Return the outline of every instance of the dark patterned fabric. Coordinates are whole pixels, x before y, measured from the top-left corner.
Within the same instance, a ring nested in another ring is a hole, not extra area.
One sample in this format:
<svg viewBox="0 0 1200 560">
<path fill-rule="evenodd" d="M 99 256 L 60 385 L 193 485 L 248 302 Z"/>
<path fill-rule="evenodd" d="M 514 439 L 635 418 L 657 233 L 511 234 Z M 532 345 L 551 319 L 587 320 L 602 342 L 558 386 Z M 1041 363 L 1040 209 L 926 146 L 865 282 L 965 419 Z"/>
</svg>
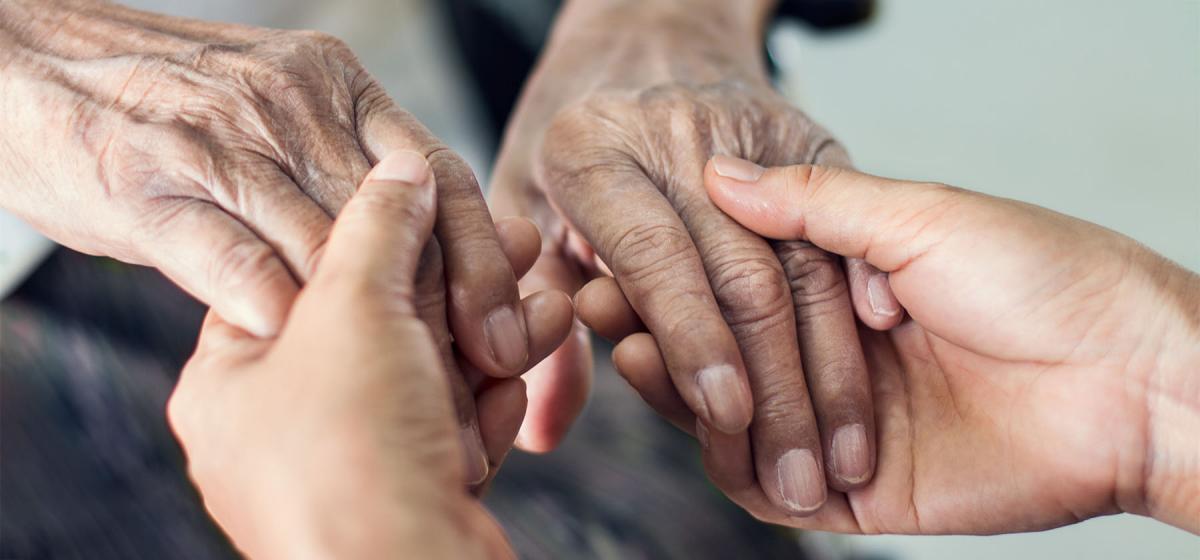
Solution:
<svg viewBox="0 0 1200 560">
<path fill-rule="evenodd" d="M 165 401 L 191 349 L 205 309 L 153 271 L 59 249 L 15 294 L 0 304 L 0 559 L 224 559 L 238 556 L 207 516 L 185 474 L 182 458 L 165 422 Z M 799 546 L 791 533 L 759 524 L 721 497 L 704 479 L 694 443 L 653 415 L 604 362 L 600 364 L 594 397 L 563 448 L 540 458 L 514 452 L 486 500 L 523 558 L 800 558 Z"/>
</svg>

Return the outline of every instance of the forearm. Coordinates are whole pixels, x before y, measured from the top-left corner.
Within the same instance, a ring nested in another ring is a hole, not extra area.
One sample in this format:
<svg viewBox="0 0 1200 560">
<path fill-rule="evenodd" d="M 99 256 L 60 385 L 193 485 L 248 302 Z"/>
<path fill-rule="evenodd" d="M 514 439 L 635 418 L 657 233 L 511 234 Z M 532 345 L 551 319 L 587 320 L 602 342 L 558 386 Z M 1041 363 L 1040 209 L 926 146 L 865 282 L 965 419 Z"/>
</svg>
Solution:
<svg viewBox="0 0 1200 560">
<path fill-rule="evenodd" d="M 539 68 L 539 73 L 570 73 L 587 78 L 577 82 L 577 88 L 584 91 L 599 87 L 643 87 L 669 81 L 700 83 L 731 79 L 766 80 L 762 51 L 766 24 L 775 8 L 776 0 L 749 0 L 742 2 L 719 0 L 573 0 L 564 7 L 556 22 Z"/>
</svg>

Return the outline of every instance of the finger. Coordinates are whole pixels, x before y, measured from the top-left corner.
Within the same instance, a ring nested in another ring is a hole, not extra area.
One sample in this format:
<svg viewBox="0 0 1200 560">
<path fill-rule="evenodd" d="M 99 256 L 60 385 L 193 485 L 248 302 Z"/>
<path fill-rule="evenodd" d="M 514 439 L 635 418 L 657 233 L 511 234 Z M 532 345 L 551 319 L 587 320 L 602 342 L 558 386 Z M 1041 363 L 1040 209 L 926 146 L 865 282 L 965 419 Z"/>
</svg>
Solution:
<svg viewBox="0 0 1200 560">
<path fill-rule="evenodd" d="M 595 279 L 583 287 L 575 296 L 578 316 L 582 322 L 601 336 L 611 341 L 621 341 L 635 333 L 644 332 L 646 328 L 624 295 L 614 278 L 603 276 Z"/>
<path fill-rule="evenodd" d="M 888 275 L 861 259 L 857 258 L 845 259 L 852 301 L 857 315 L 864 324 L 876 330 L 888 330 L 900 324 L 904 316 L 904 310 L 891 289 Z"/>
<path fill-rule="evenodd" d="M 809 241 L 827 251 L 851 258 L 861 258 L 882 271 L 889 272 L 897 270 L 928 250 L 944 232 L 926 227 L 935 216 L 928 215 L 956 201 L 951 197 L 955 191 L 944 186 L 903 182 L 875 177 L 848 170 L 802 165 L 762 170 L 750 162 L 737 161 L 757 168 L 756 177 L 748 179 L 721 175 L 714 164 L 721 156 L 717 156 L 705 169 L 705 181 L 710 197 L 722 210 L 751 230 L 772 239 Z"/>
<path fill-rule="evenodd" d="M 870 384 L 845 276 L 836 257 L 806 242 L 776 242 L 775 249 L 789 279 L 792 294 L 799 346 L 806 378 L 819 426 L 829 486 L 843 492 L 866 485 L 874 471 L 874 413 Z"/>
<path fill-rule="evenodd" d="M 846 273 L 849 283 L 851 300 L 858 316 L 863 323 L 876 330 L 888 330 L 900 324 L 904 316 L 902 308 L 892 292 L 886 275 L 859 258 L 844 259 L 846 266 Z M 826 141 L 821 144 L 816 154 L 807 162 L 829 168 L 852 169 L 849 155 L 841 144 L 835 141 Z"/>
<path fill-rule="evenodd" d="M 740 350 L 711 290 L 702 261 L 687 229 L 669 204 L 639 169 L 632 168 L 617 170 L 590 170 L 585 174 L 569 169 L 548 171 L 551 197 L 611 269 L 624 294 L 657 340 L 662 341 L 664 357 L 677 389 L 692 410 L 717 430 L 733 433 L 746 429 L 754 412 L 750 388 Z"/>
<path fill-rule="evenodd" d="M 429 329 L 439 352 L 455 407 L 457 424 L 464 463 L 464 481 L 468 486 L 482 483 L 489 475 L 489 463 L 478 419 L 475 398 L 455 355 L 452 338 L 446 319 L 446 298 L 440 246 L 434 238 L 425 247 L 418 270 L 415 291 L 415 305 L 417 316 Z"/>
<path fill-rule="evenodd" d="M 535 366 L 563 344 L 572 329 L 575 314 L 570 298 L 560 291 L 549 290 L 536 293 L 522 300 L 522 307 L 529 330 L 529 341 L 530 353 L 527 369 Z"/>
<path fill-rule="evenodd" d="M 296 185 L 292 179 L 275 169 L 265 171 L 257 180 L 255 188 L 246 191 L 227 211 L 238 216 L 262 238 L 270 244 L 283 259 L 295 278 L 302 284 L 311 279 L 334 221 L 328 213 Z"/>
<path fill-rule="evenodd" d="M 585 406 L 592 382 L 592 367 L 593 363 L 590 338 L 586 329 L 576 321 L 570 321 L 571 328 L 566 338 L 558 348 L 524 375 L 528 388 L 529 405 L 525 420 L 516 441 L 518 447 L 531 453 L 545 453 L 555 448 L 565 436 L 569 428 Z M 564 259 L 552 240 L 546 240 L 541 255 L 520 285 L 524 293 L 534 293 L 541 290 L 551 290 L 574 294 L 580 284 L 579 269 Z"/>
<path fill-rule="evenodd" d="M 377 294 L 381 304 L 376 307 L 386 311 L 398 309 L 411 315 L 416 273 L 421 256 L 431 234 L 436 208 L 434 179 L 426 160 L 416 152 L 400 151 L 390 155 L 373 170 L 337 220 L 313 283 L 324 285 L 336 285 L 340 281 L 367 294 Z"/>
<path fill-rule="evenodd" d="M 482 494 L 498 472 L 510 450 L 524 418 L 527 406 L 526 386 L 523 380 L 519 378 L 496 380 L 480 391 L 476 396 L 483 441 L 489 463 L 489 477 L 477 488 L 477 493 Z"/>
<path fill-rule="evenodd" d="M 203 201 L 188 199 L 174 209 L 169 221 L 142 245 L 148 248 L 147 260 L 195 297 L 210 304 L 223 318 L 259 337 L 270 337 L 279 332 L 299 289 L 287 267 L 272 248 L 235 218 L 216 206 Z"/>
<path fill-rule="evenodd" d="M 665 363 L 655 341 L 649 333 L 637 333 L 627 337 L 615 346 L 612 354 L 613 364 L 616 370 L 651 408 L 684 432 L 695 435 L 696 417 L 679 395 L 671 380 Z"/>
<path fill-rule="evenodd" d="M 820 507 L 826 496 L 820 433 L 798 348 L 792 297 L 779 259 L 765 240 L 735 223 L 712 204 L 700 189 L 679 188 L 671 192 L 673 205 L 678 209 L 701 253 L 710 283 L 744 356 L 755 405 L 755 417 L 750 430 L 751 443 L 758 479 L 764 491 L 776 505 L 797 514 L 807 515 Z M 696 160 L 694 168 L 698 180 L 702 163 Z"/>
<path fill-rule="evenodd" d="M 438 211 L 435 232 L 442 245 L 449 295 L 449 321 L 459 348 L 482 370 L 494 376 L 512 376 L 522 370 L 528 358 L 527 330 L 520 307 L 519 294 L 514 273 L 502 250 L 492 219 L 473 172 L 462 158 L 442 145 L 413 117 L 395 107 L 385 95 L 375 93 L 364 96 L 371 102 L 359 108 L 359 134 L 370 157 L 396 149 L 418 149 L 427 155 L 438 185 Z"/>
<path fill-rule="evenodd" d="M 522 305 L 525 309 L 525 316 L 530 328 L 530 357 L 526 369 L 530 371 L 536 369 L 540 362 L 547 359 L 569 339 L 573 326 L 574 314 L 570 299 L 562 292 L 555 290 L 546 290 L 522 299 Z M 496 379 L 488 376 L 476 367 L 472 367 L 467 377 L 472 388 L 476 388 Z"/>
<path fill-rule="evenodd" d="M 511 217 L 498 220 L 495 225 L 498 239 L 502 250 L 513 269 L 515 276 L 519 279 L 525 276 L 535 264 L 541 249 L 541 236 L 536 225 L 528 219 L 519 217 Z"/>
</svg>

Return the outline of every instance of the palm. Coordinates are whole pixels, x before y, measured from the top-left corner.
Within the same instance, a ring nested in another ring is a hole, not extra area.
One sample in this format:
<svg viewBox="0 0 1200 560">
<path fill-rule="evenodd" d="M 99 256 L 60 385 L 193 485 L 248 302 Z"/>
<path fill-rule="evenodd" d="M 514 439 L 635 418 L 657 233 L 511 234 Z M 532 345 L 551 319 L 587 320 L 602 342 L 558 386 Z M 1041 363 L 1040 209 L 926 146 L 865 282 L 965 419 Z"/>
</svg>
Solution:
<svg viewBox="0 0 1200 560">
<path fill-rule="evenodd" d="M 981 533 L 1054 527 L 1115 509 L 1109 489 L 1114 486 L 1115 446 L 1098 448 L 1084 442 L 1107 441 L 1106 435 L 1087 432 L 1111 432 L 1110 424 L 1123 416 L 1113 405 L 1118 398 L 1091 381 L 1096 373 L 1079 368 L 994 360 L 950 343 L 912 322 L 887 333 L 862 332 L 864 347 L 874 375 L 879 441 L 878 471 L 872 484 L 847 496 L 858 528 L 867 533 Z"/>
<path fill-rule="evenodd" d="M 1093 302 L 1119 300 L 1121 270 L 1083 267 L 1080 253 L 1058 252 L 1047 243 L 1045 251 L 1017 253 L 976 243 L 974 254 L 1000 255 L 989 259 L 964 259 L 958 255 L 971 254 L 951 239 L 935 243 L 891 276 L 891 285 L 915 319 L 888 332 L 860 331 L 874 386 L 879 444 L 878 467 L 873 484 L 846 497 L 859 531 L 913 533 L 987 533 L 1050 528 L 1119 509 L 1114 490 L 1128 460 L 1120 451 L 1145 448 L 1137 402 L 1122 376 L 1124 349 L 1096 343 L 1096 333 L 1113 327 L 1112 305 L 1098 306 Z M 1022 228 L 1004 220 L 1004 235 L 990 228 L 987 216 L 963 216 L 956 230 L 977 229 L 971 239 L 1027 238 L 1022 241 L 1037 246 L 1039 240 L 1053 239 L 1054 232 Z"/>
</svg>

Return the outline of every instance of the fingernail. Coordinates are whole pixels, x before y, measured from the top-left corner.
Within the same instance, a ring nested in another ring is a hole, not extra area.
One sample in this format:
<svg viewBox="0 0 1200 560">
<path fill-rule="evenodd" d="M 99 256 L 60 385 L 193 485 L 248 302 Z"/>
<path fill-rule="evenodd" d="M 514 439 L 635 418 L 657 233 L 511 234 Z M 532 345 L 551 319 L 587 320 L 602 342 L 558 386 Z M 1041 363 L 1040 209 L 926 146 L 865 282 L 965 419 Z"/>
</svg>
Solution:
<svg viewBox="0 0 1200 560">
<path fill-rule="evenodd" d="M 783 454 L 778 461 L 777 468 L 781 495 L 786 505 L 797 513 L 812 513 L 824 503 L 826 495 L 825 484 L 813 452 L 806 449 L 792 449 Z"/>
<path fill-rule="evenodd" d="M 758 181 L 765 172 L 764 168 L 750 161 L 723 155 L 717 155 L 712 158 L 713 167 L 715 172 L 720 176 L 742 182 L 748 182 L 753 183 Z"/>
<path fill-rule="evenodd" d="M 515 373 L 523 368 L 528 358 L 528 353 L 525 334 L 521 331 L 520 324 L 514 310 L 508 306 L 503 306 L 494 310 L 485 321 L 485 335 L 493 357 L 502 368 L 509 372 Z"/>
<path fill-rule="evenodd" d="M 697 373 L 697 383 L 702 393 L 709 417 L 715 428 L 727 433 L 735 433 L 744 429 L 752 414 L 749 408 L 749 397 L 735 368 L 726 364 L 708 366 Z"/>
<path fill-rule="evenodd" d="M 832 468 L 839 478 L 848 483 L 861 483 L 869 477 L 870 458 L 865 427 L 861 423 L 837 428 L 832 441 Z"/>
<path fill-rule="evenodd" d="M 478 432 L 472 424 L 460 428 L 460 436 L 464 453 L 465 469 L 464 473 L 466 485 L 474 485 L 483 482 L 487 477 L 489 468 L 487 456 Z"/>
<path fill-rule="evenodd" d="M 424 184 L 430 173 L 430 168 L 427 160 L 419 152 L 404 150 L 400 150 L 390 154 L 377 164 L 370 174 L 371 180 L 382 181 L 390 181 L 403 182 L 418 185 Z"/>
<path fill-rule="evenodd" d="M 698 441 L 703 449 L 709 449 L 709 433 L 707 428 L 701 420 L 697 419 L 695 428 Z"/>
<path fill-rule="evenodd" d="M 899 304 L 890 290 L 887 272 L 879 272 L 870 274 L 867 283 L 867 287 L 869 304 L 875 314 L 880 316 L 889 317 L 893 316 L 900 312 Z"/>
</svg>

